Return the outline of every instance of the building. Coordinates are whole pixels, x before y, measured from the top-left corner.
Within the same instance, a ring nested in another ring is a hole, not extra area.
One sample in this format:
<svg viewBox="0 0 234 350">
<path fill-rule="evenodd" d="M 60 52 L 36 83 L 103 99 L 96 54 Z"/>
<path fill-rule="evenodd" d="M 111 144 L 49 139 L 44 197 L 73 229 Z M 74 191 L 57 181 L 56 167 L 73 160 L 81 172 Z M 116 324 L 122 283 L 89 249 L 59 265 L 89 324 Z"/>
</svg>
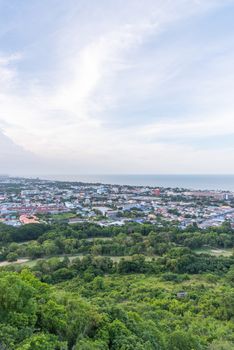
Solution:
<svg viewBox="0 0 234 350">
<path fill-rule="evenodd" d="M 159 197 L 161 193 L 159 188 L 155 189 L 154 189 L 152 193 L 154 194 L 152 195 Z"/>
</svg>

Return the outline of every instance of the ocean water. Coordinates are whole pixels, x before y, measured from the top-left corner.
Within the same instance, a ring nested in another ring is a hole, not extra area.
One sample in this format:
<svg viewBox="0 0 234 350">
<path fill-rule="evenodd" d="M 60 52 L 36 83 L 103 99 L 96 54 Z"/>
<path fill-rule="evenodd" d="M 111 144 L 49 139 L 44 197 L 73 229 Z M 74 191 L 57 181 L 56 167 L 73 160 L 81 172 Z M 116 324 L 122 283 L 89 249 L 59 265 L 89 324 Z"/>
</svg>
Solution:
<svg viewBox="0 0 234 350">
<path fill-rule="evenodd" d="M 189 189 L 214 190 L 225 190 L 234 191 L 234 175 L 52 175 L 48 176 L 41 176 L 42 179 L 65 181 L 77 181 L 95 183 L 111 184 L 144 186 L 167 187 L 173 188 L 177 187 Z"/>
</svg>

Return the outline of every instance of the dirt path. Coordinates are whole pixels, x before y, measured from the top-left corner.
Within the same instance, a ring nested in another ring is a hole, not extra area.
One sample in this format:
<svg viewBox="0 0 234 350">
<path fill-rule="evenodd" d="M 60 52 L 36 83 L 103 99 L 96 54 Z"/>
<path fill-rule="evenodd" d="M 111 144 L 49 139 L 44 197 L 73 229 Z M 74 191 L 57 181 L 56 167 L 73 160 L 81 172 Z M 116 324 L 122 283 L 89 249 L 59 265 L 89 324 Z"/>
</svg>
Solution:
<svg viewBox="0 0 234 350">
<path fill-rule="evenodd" d="M 19 264 L 24 263 L 29 261 L 29 259 L 19 259 L 16 261 L 12 262 L 6 261 L 0 262 L 0 267 L 5 266 L 6 266 L 10 265 L 14 263 L 15 264 Z"/>
</svg>

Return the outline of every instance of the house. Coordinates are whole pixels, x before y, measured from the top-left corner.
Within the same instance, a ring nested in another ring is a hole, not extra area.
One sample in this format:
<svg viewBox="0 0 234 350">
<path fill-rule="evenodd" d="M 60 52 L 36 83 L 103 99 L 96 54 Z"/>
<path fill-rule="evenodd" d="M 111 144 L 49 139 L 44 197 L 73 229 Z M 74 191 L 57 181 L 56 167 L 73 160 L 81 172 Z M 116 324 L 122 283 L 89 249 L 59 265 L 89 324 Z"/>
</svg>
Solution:
<svg viewBox="0 0 234 350">
<path fill-rule="evenodd" d="M 183 291 L 181 291 L 177 293 L 177 298 L 183 298 L 187 296 L 187 292 Z"/>
</svg>

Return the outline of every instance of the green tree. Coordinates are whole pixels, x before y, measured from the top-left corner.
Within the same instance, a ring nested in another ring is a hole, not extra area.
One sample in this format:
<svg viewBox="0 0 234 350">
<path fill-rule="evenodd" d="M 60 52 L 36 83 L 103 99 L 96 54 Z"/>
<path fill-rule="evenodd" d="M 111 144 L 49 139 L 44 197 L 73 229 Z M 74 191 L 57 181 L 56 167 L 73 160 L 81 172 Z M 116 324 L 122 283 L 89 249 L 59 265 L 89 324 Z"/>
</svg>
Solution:
<svg viewBox="0 0 234 350">
<path fill-rule="evenodd" d="M 213 341 L 215 342 L 211 342 L 213 343 L 209 345 L 208 350 L 233 350 L 234 348 L 234 343 L 227 341 Z"/>
<path fill-rule="evenodd" d="M 9 262 L 12 262 L 17 261 L 18 258 L 18 254 L 13 252 L 10 253 L 6 256 L 8 257 L 6 257 Z"/>
<path fill-rule="evenodd" d="M 198 338 L 192 335 L 188 332 L 185 332 L 181 330 L 176 330 L 178 331 L 174 331 L 169 337 L 168 343 L 167 350 L 192 350 L 196 349 L 197 350 L 202 349 L 201 344 L 200 346 Z"/>
<path fill-rule="evenodd" d="M 29 338 L 17 347 L 15 350 L 67 350 L 67 346 L 65 342 L 61 342 L 54 336 L 47 334 L 39 333 L 41 334 L 36 334 Z"/>
</svg>

